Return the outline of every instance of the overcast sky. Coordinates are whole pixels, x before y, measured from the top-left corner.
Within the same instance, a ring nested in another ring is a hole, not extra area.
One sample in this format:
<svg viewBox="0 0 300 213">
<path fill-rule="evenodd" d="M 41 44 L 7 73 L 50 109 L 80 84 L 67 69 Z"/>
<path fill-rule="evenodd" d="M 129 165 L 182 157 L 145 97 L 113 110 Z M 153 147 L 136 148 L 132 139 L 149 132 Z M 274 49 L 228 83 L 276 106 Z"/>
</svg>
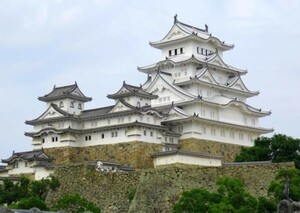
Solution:
<svg viewBox="0 0 300 213">
<path fill-rule="evenodd" d="M 225 61 L 234 66 L 248 70 L 248 74 L 242 78 L 250 90 L 259 90 L 261 95 L 249 99 L 248 103 L 255 107 L 273 111 L 272 115 L 261 119 L 259 124 L 263 127 L 274 128 L 276 133 L 281 133 L 300 139 L 300 74 L 300 61 L 299 57 L 300 41 L 300 1 L 294 0 L 214 0 L 197 0 L 193 1 L 183 0 L 148 1 L 104 0 L 0 0 L 0 88 L 2 92 L 0 116 L 2 120 L 1 125 L 1 139 L 0 159 L 8 158 L 13 151 L 24 151 L 31 150 L 31 138 L 24 136 L 24 131 L 32 131 L 32 127 L 25 125 L 24 121 L 36 118 L 46 110 L 45 102 L 37 101 L 37 97 L 52 91 L 53 85 L 60 86 L 72 84 L 76 81 L 85 95 L 93 97 L 93 101 L 87 104 L 86 108 L 102 107 L 114 103 L 106 98 L 107 94 L 116 92 L 121 86 L 124 79 L 128 83 L 138 85 L 146 80 L 145 74 L 138 72 L 136 67 L 150 64 L 160 60 L 160 51 L 149 46 L 149 41 L 161 40 L 173 24 L 173 17 L 177 12 L 179 21 L 203 28 L 206 23 L 211 34 L 236 46 L 224 54 Z"/>
</svg>

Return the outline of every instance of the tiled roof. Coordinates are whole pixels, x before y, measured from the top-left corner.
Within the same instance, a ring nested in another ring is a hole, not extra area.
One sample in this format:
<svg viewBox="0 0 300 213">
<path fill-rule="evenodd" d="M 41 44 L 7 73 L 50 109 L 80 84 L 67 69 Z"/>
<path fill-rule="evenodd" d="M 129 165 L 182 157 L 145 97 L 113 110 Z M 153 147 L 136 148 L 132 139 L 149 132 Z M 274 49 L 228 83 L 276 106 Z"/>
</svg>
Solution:
<svg viewBox="0 0 300 213">
<path fill-rule="evenodd" d="M 14 152 L 11 157 L 10 157 L 7 159 L 2 159 L 2 163 L 8 163 L 12 162 L 17 159 L 21 159 L 27 161 L 31 161 L 35 160 L 42 161 L 51 161 L 51 158 L 46 155 L 43 151 L 44 150 L 33 150 L 35 151 L 19 152 Z"/>
<path fill-rule="evenodd" d="M 219 155 L 214 155 L 203 153 L 193 152 L 182 150 L 174 150 L 170 151 L 164 151 L 158 152 L 152 155 L 153 159 L 154 158 L 161 156 L 175 155 L 176 154 L 188 156 L 200 157 L 209 158 L 218 159 L 222 159 L 223 157 Z"/>
<path fill-rule="evenodd" d="M 116 93 L 115 94 L 111 94 L 107 95 L 108 98 L 115 99 L 124 98 L 122 97 L 139 96 L 146 97 L 152 99 L 158 98 L 158 96 L 147 92 L 141 87 L 143 86 L 135 86 L 124 83 L 126 82 L 124 80 L 122 88 Z M 124 87 L 128 92 L 120 93 L 119 93 Z"/>
<path fill-rule="evenodd" d="M 64 86 L 60 87 L 56 87 L 54 86 L 53 90 L 49 93 L 43 96 L 38 98 L 39 100 L 44 101 L 48 101 L 60 99 L 65 98 L 71 98 L 76 99 L 82 101 L 89 101 L 93 100 L 89 97 L 86 97 L 80 90 L 76 82 L 75 84 L 71 85 Z M 73 93 L 72 92 L 76 90 L 77 89 L 78 89 L 82 95 L 78 95 Z"/>
</svg>

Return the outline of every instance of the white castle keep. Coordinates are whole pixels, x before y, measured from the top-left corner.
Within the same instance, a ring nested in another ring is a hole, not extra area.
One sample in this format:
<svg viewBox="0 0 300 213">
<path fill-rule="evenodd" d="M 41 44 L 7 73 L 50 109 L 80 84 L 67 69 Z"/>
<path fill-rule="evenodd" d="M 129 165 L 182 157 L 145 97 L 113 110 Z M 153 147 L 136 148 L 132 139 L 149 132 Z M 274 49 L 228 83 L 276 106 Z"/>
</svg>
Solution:
<svg viewBox="0 0 300 213">
<path fill-rule="evenodd" d="M 176 163 L 183 163 L 207 166 L 220 166 L 222 156 L 215 156 L 208 153 L 197 153 L 180 149 L 180 141 L 191 138 L 211 141 L 224 144 L 232 144 L 242 146 L 252 146 L 254 139 L 265 133 L 273 132 L 273 129 L 259 127 L 259 119 L 272 113 L 247 104 L 247 99 L 258 95 L 259 91 L 250 91 L 243 82 L 242 77 L 247 74 L 247 71 L 228 65 L 223 59 L 223 52 L 233 49 L 234 45 L 226 43 L 209 33 L 207 25 L 202 29 L 180 22 L 175 15 L 173 26 L 162 40 L 149 43 L 152 47 L 161 50 L 162 55 L 159 61 L 148 66 L 138 67 L 139 71 L 147 75 L 145 83 L 135 86 L 128 84 L 124 81 L 120 89 L 116 92 L 106 97 L 115 100 L 114 105 L 93 109 L 85 109 L 85 103 L 93 99 L 83 94 L 76 83 L 68 86 L 56 87 L 48 94 L 37 99 L 46 103 L 47 109 L 38 118 L 26 121 L 26 124 L 33 126 L 33 131 L 24 134 L 32 138 L 33 153 L 45 149 L 64 147 L 87 147 L 136 141 L 161 145 L 161 151 L 153 154 L 154 166 Z M 9 164 L 13 162 L 8 159 L 3 161 Z"/>
</svg>

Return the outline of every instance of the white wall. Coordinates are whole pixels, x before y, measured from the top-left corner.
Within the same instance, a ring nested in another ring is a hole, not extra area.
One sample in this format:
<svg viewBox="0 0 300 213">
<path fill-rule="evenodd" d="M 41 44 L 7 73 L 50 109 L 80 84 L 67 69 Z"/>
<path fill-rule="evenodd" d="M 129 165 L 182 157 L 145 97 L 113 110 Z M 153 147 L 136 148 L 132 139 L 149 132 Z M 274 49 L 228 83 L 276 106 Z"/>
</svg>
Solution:
<svg viewBox="0 0 300 213">
<path fill-rule="evenodd" d="M 193 165 L 205 166 L 209 166 L 218 167 L 222 166 L 222 162 L 221 159 L 219 159 L 200 157 L 190 156 L 178 154 L 173 154 L 175 155 L 161 156 L 157 157 L 153 160 L 154 162 L 154 166 L 155 168 L 160 166 L 173 164 L 177 163 Z"/>
</svg>

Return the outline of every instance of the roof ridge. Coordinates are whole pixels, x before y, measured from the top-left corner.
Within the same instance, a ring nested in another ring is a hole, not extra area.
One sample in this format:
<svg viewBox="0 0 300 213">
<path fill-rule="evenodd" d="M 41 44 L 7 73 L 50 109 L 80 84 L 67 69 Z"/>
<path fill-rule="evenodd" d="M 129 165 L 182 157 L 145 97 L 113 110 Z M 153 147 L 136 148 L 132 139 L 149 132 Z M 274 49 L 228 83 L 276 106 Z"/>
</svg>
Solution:
<svg viewBox="0 0 300 213">
<path fill-rule="evenodd" d="M 97 110 L 104 109 L 116 106 L 114 105 L 109 105 L 111 106 L 107 106 L 98 108 L 83 110 L 82 112 L 92 111 Z"/>
<path fill-rule="evenodd" d="M 190 25 L 179 21 L 175 22 L 183 25 L 187 27 L 193 28 L 200 31 L 208 33 L 209 32 L 205 30 L 198 27 L 195 27 L 191 25 Z"/>
</svg>

